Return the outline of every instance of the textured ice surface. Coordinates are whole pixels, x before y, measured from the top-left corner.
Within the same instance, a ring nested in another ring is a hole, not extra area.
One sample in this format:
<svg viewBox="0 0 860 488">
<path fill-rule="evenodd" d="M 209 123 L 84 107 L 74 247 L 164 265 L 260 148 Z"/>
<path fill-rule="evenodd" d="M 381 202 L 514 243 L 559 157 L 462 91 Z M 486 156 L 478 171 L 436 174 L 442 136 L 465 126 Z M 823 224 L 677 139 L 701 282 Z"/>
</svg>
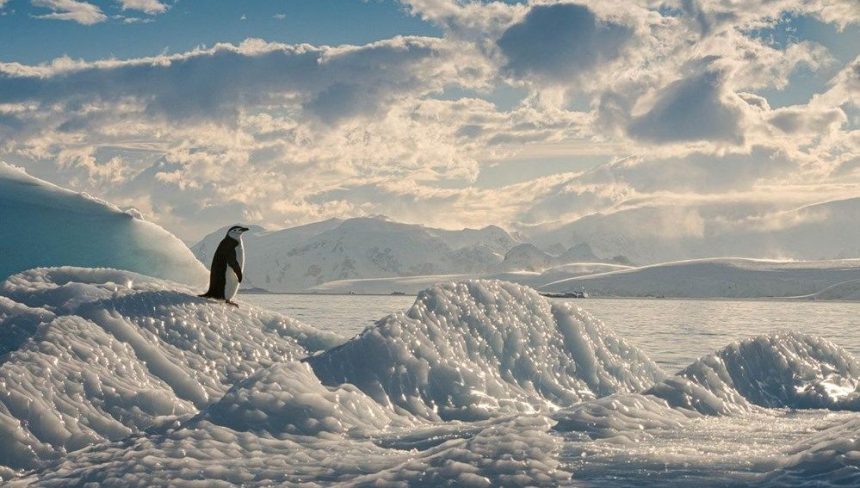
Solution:
<svg viewBox="0 0 860 488">
<path fill-rule="evenodd" d="M 235 430 L 312 435 L 323 433 L 348 433 L 352 435 L 362 435 L 392 427 L 413 427 L 421 422 L 409 416 L 399 415 L 378 404 L 351 384 L 346 384 L 330 389 L 321 384 L 308 364 L 297 362 L 290 362 L 275 365 L 264 369 L 230 389 L 222 399 L 207 409 L 205 417 L 214 423 L 230 427 Z"/>
<path fill-rule="evenodd" d="M 6 233 L 0 244 L 0 279 L 32 267 L 68 265 L 120 268 L 195 285 L 205 284 L 207 276 L 205 268 L 179 239 L 157 225 L 140 219 L 132 212 L 124 212 L 109 204 L 86 195 L 73 192 L 30 176 L 18 169 L 0 161 L 0 220 L 5 228 L 18 230 Z"/>
<path fill-rule="evenodd" d="M 238 309 L 198 298 L 186 287 L 128 272 L 102 269 L 59 268 L 33 270 L 10 277 L 0 288 L 0 323 L 7 331 L 0 343 L 8 354 L 0 357 L 0 431 L 5 447 L 0 452 L 0 463 L 14 468 L 34 467 L 39 459 L 51 459 L 101 440 L 122 438 L 173 417 L 192 414 L 221 397 L 235 383 L 272 364 L 302 357 L 308 352 L 336 344 L 341 338 L 315 332 L 309 327 L 279 315 L 247 307 Z"/>
<path fill-rule="evenodd" d="M 621 391 L 635 391 L 649 386 L 662 376 L 656 365 L 639 350 L 613 334 L 582 310 L 569 304 L 553 304 L 530 288 L 499 281 L 469 281 L 436 286 L 419 294 L 414 306 L 406 313 L 389 316 L 344 345 L 307 359 L 325 384 L 353 383 L 380 403 L 428 419 L 476 419 L 507 411 L 530 412 L 567 405 Z"/>
<path fill-rule="evenodd" d="M 779 468 L 768 474 L 765 485 L 775 487 L 808 484 L 815 484 L 819 486 L 860 486 L 860 418 L 855 417 L 849 421 L 836 425 L 803 439 L 799 444 L 790 448 L 787 457 Z"/>
<path fill-rule="evenodd" d="M 14 486 L 296 486 L 620 486 L 855 485 L 860 479 L 860 414 L 855 413 L 859 369 L 855 359 L 829 341 L 787 332 L 742 340 L 699 359 L 674 376 L 665 377 L 642 352 L 618 338 L 588 314 L 568 304 L 553 304 L 526 287 L 495 281 L 473 281 L 441 285 L 422 292 L 408 313 L 389 316 L 351 340 L 318 332 L 298 322 L 244 305 L 239 309 L 197 298 L 184 286 L 128 272 L 102 269 L 59 268 L 33 270 L 13 276 L 0 286 L 0 326 L 4 332 L 0 360 L 0 476 Z"/>
</svg>

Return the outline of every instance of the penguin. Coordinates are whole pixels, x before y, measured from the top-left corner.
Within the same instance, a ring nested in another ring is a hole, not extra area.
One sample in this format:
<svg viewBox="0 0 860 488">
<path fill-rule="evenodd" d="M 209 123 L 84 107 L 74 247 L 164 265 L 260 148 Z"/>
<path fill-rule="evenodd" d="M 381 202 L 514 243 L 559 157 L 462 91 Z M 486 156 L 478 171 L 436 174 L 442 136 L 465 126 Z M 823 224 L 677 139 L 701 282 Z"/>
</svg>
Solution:
<svg viewBox="0 0 860 488">
<path fill-rule="evenodd" d="M 238 304 L 232 301 L 243 279 L 244 253 L 242 238 L 242 234 L 250 229 L 240 226 L 233 226 L 228 230 L 227 234 L 218 246 L 214 254 L 210 270 L 210 281 L 208 291 L 198 296 L 209 298 L 222 299 L 232 306 L 238 307 Z"/>
</svg>

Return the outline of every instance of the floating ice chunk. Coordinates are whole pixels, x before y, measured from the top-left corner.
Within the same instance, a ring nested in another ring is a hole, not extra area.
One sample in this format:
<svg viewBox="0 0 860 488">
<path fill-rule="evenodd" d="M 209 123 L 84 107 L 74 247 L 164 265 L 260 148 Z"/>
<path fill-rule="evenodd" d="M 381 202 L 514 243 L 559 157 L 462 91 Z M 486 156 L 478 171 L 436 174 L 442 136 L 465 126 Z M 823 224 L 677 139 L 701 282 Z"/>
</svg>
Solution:
<svg viewBox="0 0 860 488">
<path fill-rule="evenodd" d="M 585 312 L 569 304 L 552 304 L 530 288 L 506 282 L 476 280 L 438 285 L 421 293 L 408 313 L 389 316 L 344 345 L 308 359 L 316 374 L 328 385 L 352 383 L 383 405 L 429 419 L 480 419 L 500 411 L 531 412 L 559 407 L 621 391 L 636 391 L 651 385 L 662 376 L 658 367 L 639 350 L 613 334 Z"/>
<path fill-rule="evenodd" d="M 207 274 L 205 268 L 179 239 L 157 225 L 137 218 L 111 205 L 84 194 L 75 193 L 28 175 L 21 170 L 0 161 L 0 220 L 6 229 L 19 229 L 4 236 L 3 258 L 0 262 L 0 279 L 21 271 L 39 266 L 67 265 L 120 268 L 195 285 L 205 284 Z"/>
<path fill-rule="evenodd" d="M 818 408 L 860 410 L 860 364 L 845 350 L 822 338 L 793 332 L 757 337 L 738 341 L 713 354 L 701 358 L 683 370 L 675 377 L 655 386 L 648 392 L 666 399 L 671 405 L 697 410 L 703 413 L 728 413 L 748 410 L 753 406 L 767 407 Z"/>
</svg>

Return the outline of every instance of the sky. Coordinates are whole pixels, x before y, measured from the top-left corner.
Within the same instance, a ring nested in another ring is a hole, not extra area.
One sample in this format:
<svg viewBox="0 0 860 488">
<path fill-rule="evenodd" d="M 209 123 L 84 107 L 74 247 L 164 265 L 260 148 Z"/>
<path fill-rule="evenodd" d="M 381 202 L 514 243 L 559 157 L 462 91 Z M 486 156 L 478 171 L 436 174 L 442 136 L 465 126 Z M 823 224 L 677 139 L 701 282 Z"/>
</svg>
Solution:
<svg viewBox="0 0 860 488">
<path fill-rule="evenodd" d="M 238 222 L 281 228 L 337 217 L 385 215 L 394 220 L 447 228 L 478 227 L 491 224 L 526 232 L 635 208 L 665 209 L 669 217 L 683 209 L 700 218 L 668 218 L 660 223 L 675 232 L 696 232 L 699 219 L 748 222 L 813 203 L 860 197 L 860 3 L 855 0 L 636 0 L 495 2 L 460 0 L 293 0 L 271 1 L 115 0 L 0 0 L 0 158 L 36 176 L 140 212 L 190 243 L 219 227 Z"/>
</svg>

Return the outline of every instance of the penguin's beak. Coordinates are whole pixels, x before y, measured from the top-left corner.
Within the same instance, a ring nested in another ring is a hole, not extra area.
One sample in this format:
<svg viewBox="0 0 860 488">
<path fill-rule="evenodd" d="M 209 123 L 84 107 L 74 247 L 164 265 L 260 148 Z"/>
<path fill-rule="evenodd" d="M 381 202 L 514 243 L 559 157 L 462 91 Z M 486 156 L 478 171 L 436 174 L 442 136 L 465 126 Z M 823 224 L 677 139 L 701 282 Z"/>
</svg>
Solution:
<svg viewBox="0 0 860 488">
<path fill-rule="evenodd" d="M 242 232 L 246 232 L 250 230 L 250 229 L 246 227 L 242 227 L 241 230 Z"/>
</svg>

